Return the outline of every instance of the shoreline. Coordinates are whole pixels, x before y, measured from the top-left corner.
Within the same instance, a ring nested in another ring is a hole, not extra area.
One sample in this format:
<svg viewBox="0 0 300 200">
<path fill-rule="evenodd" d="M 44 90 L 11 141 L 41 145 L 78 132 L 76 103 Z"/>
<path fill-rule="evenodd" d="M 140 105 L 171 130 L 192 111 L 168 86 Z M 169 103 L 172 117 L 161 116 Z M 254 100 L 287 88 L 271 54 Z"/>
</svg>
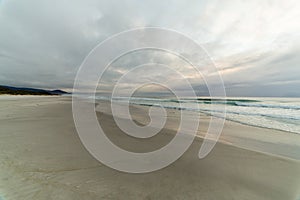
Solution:
<svg viewBox="0 0 300 200">
<path fill-rule="evenodd" d="M 291 131 L 283 130 L 285 129 L 273 128 L 264 126 L 256 125 L 251 124 L 236 120 L 228 118 L 225 117 L 226 121 L 229 121 L 234 122 L 239 124 L 248 126 L 253 127 L 268 129 L 278 131 L 294 134 L 300 135 L 300 133 Z M 216 116 L 213 115 L 200 110 L 201 111 L 196 111 L 188 110 L 186 111 L 193 112 L 198 112 L 206 116 L 213 116 L 211 117 L 222 118 L 216 115 Z M 151 107 L 151 105 L 136 104 L 132 104 L 132 105 L 139 106 Z M 174 107 L 175 108 L 167 107 L 163 107 L 166 109 L 174 110 L 178 110 L 178 109 Z M 154 107 L 156 107 L 155 105 Z M 183 110 L 185 110 L 184 108 Z"/>
<path fill-rule="evenodd" d="M 226 119 L 223 129 L 222 133 L 218 141 L 222 143 L 234 146 L 252 151 L 264 153 L 280 157 L 285 157 L 293 160 L 300 161 L 300 135 L 285 131 L 262 127 L 254 126 Z M 134 119 L 143 125 L 147 125 L 148 122 L 145 118 L 150 107 L 141 105 L 130 105 L 135 108 L 135 112 L 131 113 Z M 199 113 L 200 117 L 200 127 L 198 130 L 197 137 L 204 138 L 209 124 L 210 115 L 203 113 Z M 95 103 L 99 105 L 106 108 L 104 110 L 96 107 L 96 112 L 103 112 L 107 114 L 112 115 L 110 108 L 109 101 L 105 100 L 99 100 Z M 179 118 L 180 114 L 180 110 L 166 108 L 167 112 L 171 113 L 171 118 L 175 117 Z M 178 119 L 172 122 L 167 128 L 176 131 L 177 127 Z M 277 146 L 281 148 L 280 150 L 276 150 Z M 239 130 L 243 132 L 236 131 L 232 132 L 232 130 Z M 184 111 L 188 113 L 192 111 L 190 111 Z"/>
</svg>

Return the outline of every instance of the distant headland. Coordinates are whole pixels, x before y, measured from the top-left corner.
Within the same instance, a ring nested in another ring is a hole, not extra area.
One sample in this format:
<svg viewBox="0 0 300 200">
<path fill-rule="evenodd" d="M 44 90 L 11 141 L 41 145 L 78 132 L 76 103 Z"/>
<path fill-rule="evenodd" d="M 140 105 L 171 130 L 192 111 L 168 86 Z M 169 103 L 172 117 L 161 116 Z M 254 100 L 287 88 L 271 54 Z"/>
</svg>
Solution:
<svg viewBox="0 0 300 200">
<path fill-rule="evenodd" d="M 0 85 L 0 96 L 1 94 L 18 95 L 56 95 L 71 94 L 67 92 L 62 90 L 46 90 L 42 89 L 17 87 L 8 86 Z"/>
</svg>

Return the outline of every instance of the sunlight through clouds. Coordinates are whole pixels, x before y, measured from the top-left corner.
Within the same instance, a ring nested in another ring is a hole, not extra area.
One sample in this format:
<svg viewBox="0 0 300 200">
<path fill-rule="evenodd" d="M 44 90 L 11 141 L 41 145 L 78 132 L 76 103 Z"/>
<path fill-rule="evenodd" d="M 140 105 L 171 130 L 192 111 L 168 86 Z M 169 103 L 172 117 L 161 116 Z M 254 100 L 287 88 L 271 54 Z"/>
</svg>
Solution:
<svg viewBox="0 0 300 200">
<path fill-rule="evenodd" d="M 178 31 L 190 37 L 204 47 L 216 64 L 222 75 L 226 85 L 251 85 L 260 89 L 259 85 L 272 85 L 272 82 L 285 81 L 288 85 L 285 92 L 299 96 L 299 91 L 294 90 L 300 83 L 288 81 L 296 74 L 300 74 L 299 62 L 300 36 L 300 25 L 297 20 L 300 16 L 300 2 L 291 0 L 287 1 L 241 1 L 237 0 L 228 2 L 215 0 L 211 1 L 176 2 L 170 3 L 160 1 L 142 2 L 138 0 L 117 2 L 105 0 L 95 0 L 87 2 L 82 0 L 71 1 L 40 1 L 34 0 L 22 1 L 14 0 L 6 1 L 0 0 L 0 61 L 1 73 L 0 84 L 6 85 L 39 87 L 44 88 L 58 88 L 71 89 L 77 69 L 89 51 L 102 41 L 114 34 L 133 28 L 148 26 L 162 27 Z M 200 79 L 189 66 L 175 60 L 169 60 L 172 66 L 185 72 L 186 76 L 197 86 L 202 84 Z M 139 58 L 129 57 L 125 68 L 125 63 L 117 65 L 109 72 L 111 77 L 116 76 L 124 71 Z M 244 87 L 236 87 L 235 95 L 245 91 Z M 162 55 L 161 59 L 168 59 Z M 253 74 L 250 81 L 249 74 Z M 36 81 L 32 82 L 33 76 Z M 283 91 L 280 96 L 285 95 Z"/>
</svg>

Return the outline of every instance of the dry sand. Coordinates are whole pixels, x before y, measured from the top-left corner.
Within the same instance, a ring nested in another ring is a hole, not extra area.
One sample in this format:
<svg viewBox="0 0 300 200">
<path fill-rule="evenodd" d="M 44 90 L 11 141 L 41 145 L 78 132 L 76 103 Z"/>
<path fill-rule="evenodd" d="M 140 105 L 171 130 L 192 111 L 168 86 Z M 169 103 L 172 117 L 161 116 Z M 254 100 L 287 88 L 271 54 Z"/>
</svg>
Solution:
<svg viewBox="0 0 300 200">
<path fill-rule="evenodd" d="M 0 199 L 33 200 L 53 199 L 57 200 L 112 199 L 233 199 L 246 199 L 298 200 L 300 196 L 300 164 L 298 159 L 299 153 L 299 136 L 272 130 L 246 126 L 227 121 L 221 139 L 228 144 L 218 143 L 211 153 L 206 158 L 199 160 L 197 156 L 202 141 L 199 137 L 181 158 L 169 166 L 161 170 L 146 174 L 129 174 L 116 171 L 105 166 L 94 159 L 83 147 L 76 132 L 72 116 L 71 101 L 70 97 L 14 97 L 0 96 Z M 158 135 L 154 137 L 147 143 L 139 139 L 130 138 L 124 134 L 116 127 L 110 114 L 105 109 L 102 113 L 98 113 L 99 121 L 111 139 L 119 145 L 130 150 L 142 152 L 159 148 L 172 139 L 176 124 L 176 112 L 172 111 L 174 119 L 170 118 L 166 128 Z M 202 119 L 203 126 L 200 126 L 199 136 L 204 134 L 209 117 Z M 146 120 L 136 113 L 136 120 L 142 123 Z M 143 112 L 141 108 L 135 107 L 138 112 Z M 254 149 L 254 152 L 243 148 Z M 274 154 L 281 156 L 269 155 Z"/>
</svg>

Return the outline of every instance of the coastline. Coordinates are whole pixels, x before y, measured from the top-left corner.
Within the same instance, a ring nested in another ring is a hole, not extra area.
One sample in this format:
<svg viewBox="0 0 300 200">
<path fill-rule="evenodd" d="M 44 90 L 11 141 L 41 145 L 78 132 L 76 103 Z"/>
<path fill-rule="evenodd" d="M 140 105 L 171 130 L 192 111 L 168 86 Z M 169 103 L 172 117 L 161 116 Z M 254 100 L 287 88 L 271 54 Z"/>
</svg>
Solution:
<svg viewBox="0 0 300 200">
<path fill-rule="evenodd" d="M 300 135 L 293 133 L 269 128 L 261 127 L 254 126 L 230 120 L 226 120 L 224 125 L 223 130 L 218 142 L 249 150 L 267 154 L 276 156 L 281 157 L 289 158 L 295 160 L 300 160 Z M 146 106 L 136 105 L 131 105 L 131 108 L 134 108 L 131 113 L 134 120 L 143 125 L 149 124 L 148 113 L 150 107 Z M 173 109 L 166 109 L 169 117 L 168 121 L 169 121 L 165 128 L 175 131 L 177 131 L 180 115 L 180 111 Z M 211 115 L 200 113 L 200 121 L 197 135 L 196 136 L 202 139 L 204 138 L 208 128 Z M 108 101 L 97 101 L 99 107 L 96 106 L 96 111 L 105 113 L 109 115 L 112 115 Z M 192 111 L 190 111 L 183 111 L 188 113 Z"/>
<path fill-rule="evenodd" d="M 199 137 L 195 140 L 190 148 L 179 160 L 167 167 L 156 172 L 145 174 L 128 174 L 115 171 L 103 165 L 90 156 L 81 143 L 78 137 L 74 126 L 71 109 L 71 98 L 62 96 L 42 97 L 33 96 L 33 98 L 24 98 L 14 97 L 6 99 L 0 98 L 1 147 L 0 178 L 0 185 L 5 199 L 97 199 L 101 198 L 110 199 L 118 199 L 126 197 L 133 199 L 166 199 L 170 198 L 185 199 L 242 199 L 296 199 L 300 196 L 299 186 L 300 162 L 292 159 L 270 155 L 222 143 L 218 143 L 214 149 L 206 158 L 199 160 L 197 156 L 207 124 L 207 118 L 203 118 L 203 126 L 200 125 Z M 159 147 L 169 140 L 173 133 L 177 114 L 173 113 L 174 121 L 170 120 L 167 128 L 162 131 L 163 135 L 152 139 L 148 145 L 137 139 L 133 140 L 120 132 L 107 111 L 103 110 L 98 113 L 100 122 L 106 127 L 112 139 L 118 140 L 121 145 L 127 145 L 137 151 L 143 151 Z M 274 133 L 273 130 L 266 130 L 254 127 L 252 128 L 232 122 L 226 122 L 221 139 L 225 142 L 232 143 L 244 141 L 245 145 L 254 138 L 260 139 L 266 135 Z M 275 132 L 278 137 L 268 145 L 273 145 L 278 141 L 289 143 L 289 139 L 280 138 L 287 133 Z M 136 113 L 136 119 L 143 124 L 146 120 Z M 265 138 L 261 144 L 265 144 L 270 138 Z M 137 112 L 144 112 L 139 106 Z M 238 138 L 239 134 L 245 136 Z M 283 144 L 277 144 L 276 148 Z M 246 132 L 248 135 L 245 140 Z"/>
</svg>

